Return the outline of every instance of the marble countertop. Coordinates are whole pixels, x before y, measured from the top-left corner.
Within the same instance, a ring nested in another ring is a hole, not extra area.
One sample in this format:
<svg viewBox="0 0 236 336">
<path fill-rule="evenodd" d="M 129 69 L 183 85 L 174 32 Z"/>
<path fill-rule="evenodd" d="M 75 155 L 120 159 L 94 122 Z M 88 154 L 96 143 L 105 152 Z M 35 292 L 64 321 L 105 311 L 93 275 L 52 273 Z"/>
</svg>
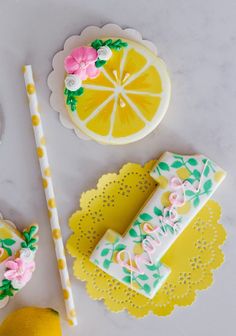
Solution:
<svg viewBox="0 0 236 336">
<path fill-rule="evenodd" d="M 209 336 L 232 336 L 235 329 L 236 297 L 236 234 L 234 192 L 236 185 L 236 111 L 236 30 L 235 19 L 236 1 L 205 0 L 148 0 L 109 0 L 43 0 L 39 1 L 21 0 L 2 0 L 0 4 L 0 101 L 5 117 L 5 131 L 0 149 L 0 212 L 23 228 L 36 220 L 40 225 L 40 245 L 37 261 L 38 267 L 32 281 L 0 313 L 0 320 L 9 312 L 24 305 L 49 306 L 60 311 L 64 317 L 64 307 L 45 203 L 25 92 L 21 66 L 26 63 L 31 63 L 34 69 L 53 174 L 64 240 L 70 236 L 67 219 L 77 207 L 82 191 L 94 187 L 98 178 L 104 173 L 117 171 L 127 161 L 142 163 L 156 157 L 165 150 L 183 153 L 202 153 L 210 157 L 228 171 L 228 177 L 213 197 L 221 203 L 223 210 L 222 221 L 228 233 L 228 238 L 224 246 L 225 262 L 222 267 L 214 272 L 214 284 L 206 291 L 200 292 L 194 304 L 188 308 L 178 307 L 170 317 L 160 318 L 153 315 L 137 320 L 125 313 L 113 314 L 108 312 L 102 303 L 93 301 L 87 295 L 84 284 L 72 277 L 72 260 L 68 255 L 68 260 L 79 319 L 79 326 L 73 329 L 63 323 L 64 336 L 80 335 L 87 336 L 96 335 L 127 336 L 133 334 L 140 336 L 144 334 L 172 336 Z M 49 101 L 50 92 L 45 81 L 51 69 L 52 56 L 63 46 L 63 41 L 70 35 L 79 33 L 87 25 L 102 25 L 111 21 L 125 27 L 133 27 L 157 45 L 160 56 L 167 62 L 172 82 L 172 99 L 167 115 L 157 130 L 140 142 L 122 147 L 103 146 L 90 141 L 82 141 L 60 124 L 57 113 L 50 108 Z"/>
</svg>

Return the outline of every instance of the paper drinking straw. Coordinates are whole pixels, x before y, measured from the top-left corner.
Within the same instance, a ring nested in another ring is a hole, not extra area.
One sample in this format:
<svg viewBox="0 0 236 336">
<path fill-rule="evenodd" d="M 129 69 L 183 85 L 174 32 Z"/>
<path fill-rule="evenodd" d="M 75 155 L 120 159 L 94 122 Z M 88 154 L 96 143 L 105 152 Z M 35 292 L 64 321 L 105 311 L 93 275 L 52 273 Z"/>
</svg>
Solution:
<svg viewBox="0 0 236 336">
<path fill-rule="evenodd" d="M 23 67 L 25 83 L 28 99 L 35 139 L 43 183 L 47 203 L 52 235 L 54 242 L 55 249 L 58 265 L 65 304 L 68 321 L 70 325 L 77 325 L 76 315 L 72 291 L 70 284 L 69 275 L 64 250 L 63 240 L 62 240 L 58 214 L 55 198 L 52 179 L 48 159 L 46 145 L 41 118 L 39 112 L 36 90 L 33 78 L 32 69 L 31 65 L 27 65 Z"/>
</svg>

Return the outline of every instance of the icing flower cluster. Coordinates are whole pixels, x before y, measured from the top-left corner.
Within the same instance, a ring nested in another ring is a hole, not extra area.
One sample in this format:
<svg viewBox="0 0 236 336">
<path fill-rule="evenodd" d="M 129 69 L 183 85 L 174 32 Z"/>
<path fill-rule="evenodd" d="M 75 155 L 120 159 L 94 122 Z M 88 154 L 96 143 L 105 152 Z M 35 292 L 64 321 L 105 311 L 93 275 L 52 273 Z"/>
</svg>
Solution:
<svg viewBox="0 0 236 336">
<path fill-rule="evenodd" d="M 28 282 L 30 280 L 35 269 L 35 264 L 34 259 L 37 248 L 38 239 L 36 235 L 38 231 L 38 226 L 32 225 L 28 231 L 24 231 L 23 234 L 24 241 L 21 242 L 21 248 L 14 257 L 10 247 L 15 245 L 15 239 L 9 239 L 4 243 L 8 246 L 7 248 L 4 244 L 1 248 L 0 253 L 3 254 L 5 249 L 9 256 L 4 262 L 6 269 L 4 273 L 4 278 L 0 287 L 0 300 L 2 300 L 9 296 L 13 296 L 15 291 L 17 291 L 24 287 Z"/>
<path fill-rule="evenodd" d="M 112 57 L 112 50 L 117 51 L 124 47 L 127 47 L 128 44 L 119 39 L 114 41 L 111 39 L 105 40 L 105 41 L 97 39 L 91 43 L 91 46 L 82 46 L 73 50 L 72 50 L 71 54 L 66 57 L 64 61 L 64 66 L 67 73 L 65 80 L 65 90 L 64 92 L 67 97 L 66 102 L 67 105 L 70 105 L 72 111 L 75 111 L 77 103 L 76 97 L 77 97 L 83 94 L 82 81 L 88 78 L 92 79 L 97 77 L 100 73 L 100 68 L 105 65 L 108 60 Z"/>
</svg>

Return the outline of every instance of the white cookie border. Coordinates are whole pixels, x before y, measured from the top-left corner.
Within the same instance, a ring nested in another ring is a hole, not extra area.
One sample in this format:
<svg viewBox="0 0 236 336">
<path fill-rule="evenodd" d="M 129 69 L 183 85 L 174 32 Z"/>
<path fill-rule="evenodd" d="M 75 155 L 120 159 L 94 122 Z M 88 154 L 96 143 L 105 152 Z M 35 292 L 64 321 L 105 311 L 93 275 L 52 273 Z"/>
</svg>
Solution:
<svg viewBox="0 0 236 336">
<path fill-rule="evenodd" d="M 65 128 L 73 130 L 77 136 L 81 139 L 86 140 L 93 140 L 80 131 L 71 121 L 65 106 L 64 97 L 62 93 L 64 89 L 64 78 L 65 74 L 64 65 L 64 60 L 67 55 L 71 53 L 72 50 L 80 45 L 88 45 L 91 41 L 100 37 L 116 37 L 125 38 L 142 44 L 149 49 L 157 56 L 157 48 L 151 41 L 143 39 L 141 34 L 137 30 L 129 28 L 123 29 L 119 26 L 115 24 L 110 23 L 103 26 L 104 27 L 93 26 L 89 26 L 82 31 L 79 35 L 75 35 L 71 36 L 65 41 L 63 50 L 61 50 L 54 55 L 52 63 L 53 69 L 49 75 L 47 81 L 49 88 L 51 91 L 50 100 L 50 104 L 53 109 L 59 113 L 59 119 L 61 123 Z"/>
</svg>

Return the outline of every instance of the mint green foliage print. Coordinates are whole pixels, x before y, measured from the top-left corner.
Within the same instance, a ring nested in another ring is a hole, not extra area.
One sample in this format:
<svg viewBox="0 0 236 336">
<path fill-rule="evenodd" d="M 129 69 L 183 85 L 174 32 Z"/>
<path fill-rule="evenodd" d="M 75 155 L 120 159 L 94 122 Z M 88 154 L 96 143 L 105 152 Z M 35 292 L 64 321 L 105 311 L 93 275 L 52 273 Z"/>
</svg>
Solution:
<svg viewBox="0 0 236 336">
<path fill-rule="evenodd" d="M 21 247 L 24 248 L 28 248 L 33 251 L 36 251 L 37 248 L 36 245 L 38 241 L 38 237 L 37 239 L 36 235 L 38 231 L 38 227 L 36 226 L 31 226 L 29 230 L 23 232 L 24 239 L 25 241 L 21 243 Z"/>
<path fill-rule="evenodd" d="M 225 172 L 213 162 L 201 155 L 185 156 L 167 152 L 160 159 L 153 168 L 151 175 L 157 182 L 161 186 L 156 189 L 136 216 L 127 231 L 123 237 L 111 230 L 108 230 L 95 249 L 91 257 L 91 261 L 106 272 L 134 290 L 147 297 L 151 298 L 155 295 L 166 279 L 171 271 L 167 266 L 162 264 L 161 258 L 175 241 L 206 202 L 219 185 L 225 176 Z"/>
</svg>

